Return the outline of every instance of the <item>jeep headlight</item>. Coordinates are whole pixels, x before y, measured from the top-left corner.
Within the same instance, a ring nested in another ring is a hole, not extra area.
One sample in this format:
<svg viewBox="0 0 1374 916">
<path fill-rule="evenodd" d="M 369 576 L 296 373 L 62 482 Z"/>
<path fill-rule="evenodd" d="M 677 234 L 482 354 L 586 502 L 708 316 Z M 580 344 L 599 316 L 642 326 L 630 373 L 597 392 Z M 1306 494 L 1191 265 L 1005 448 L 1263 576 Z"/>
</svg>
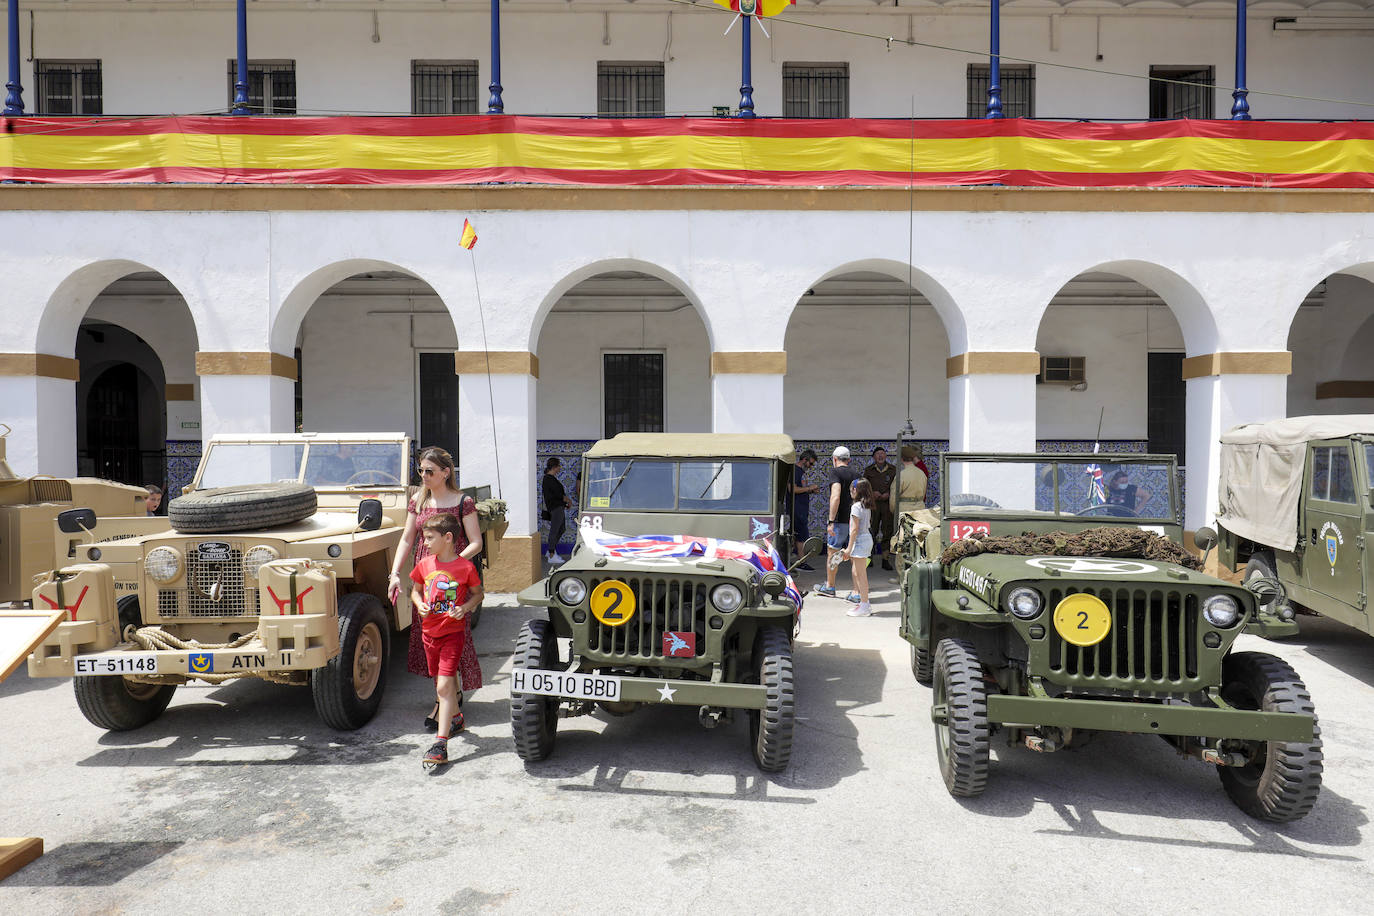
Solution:
<svg viewBox="0 0 1374 916">
<path fill-rule="evenodd" d="M 1219 628 L 1227 628 L 1235 624 L 1240 616 L 1240 605 L 1234 597 L 1222 594 L 1218 594 L 1207 598 L 1203 601 L 1202 610 L 1204 618 L 1213 626 Z"/>
<path fill-rule="evenodd" d="M 711 602 L 718 610 L 727 613 L 737 610 L 743 603 L 743 594 L 739 587 L 733 584 L 726 583 L 716 586 L 710 593 Z"/>
<path fill-rule="evenodd" d="M 567 577 L 560 581 L 557 587 L 557 594 L 561 601 L 570 606 L 580 605 L 587 596 L 587 586 L 582 580 L 575 577 Z"/>
<path fill-rule="evenodd" d="M 145 570 L 149 577 L 159 584 L 165 584 L 174 580 L 178 577 L 181 571 L 181 556 L 175 549 L 167 546 L 158 546 L 149 551 L 145 558 Z"/>
<path fill-rule="evenodd" d="M 1004 600 L 1004 607 L 1017 618 L 1026 620 L 1034 618 L 1042 611 L 1044 603 L 1042 596 L 1034 589 L 1025 586 L 1012 589 L 1006 596 Z"/>
<path fill-rule="evenodd" d="M 280 553 L 275 548 L 267 545 L 255 545 L 248 550 L 244 556 L 243 565 L 245 576 L 250 579 L 257 580 L 262 565 L 280 558 Z"/>
</svg>

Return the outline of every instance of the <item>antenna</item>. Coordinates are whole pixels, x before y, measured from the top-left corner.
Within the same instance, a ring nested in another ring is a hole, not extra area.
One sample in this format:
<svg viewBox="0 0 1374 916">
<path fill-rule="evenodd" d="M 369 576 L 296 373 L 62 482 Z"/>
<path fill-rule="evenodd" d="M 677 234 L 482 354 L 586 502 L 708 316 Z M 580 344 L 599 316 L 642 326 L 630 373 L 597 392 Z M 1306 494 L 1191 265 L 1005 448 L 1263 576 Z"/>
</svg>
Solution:
<svg viewBox="0 0 1374 916">
<path fill-rule="evenodd" d="M 494 392 L 490 367 L 490 352 L 488 348 L 483 308 L 480 293 L 480 287 L 473 249 L 469 248 L 473 272 L 474 286 L 476 295 L 482 339 L 482 343 L 487 369 L 487 384 L 489 392 L 489 401 L 493 439 L 493 456 L 495 460 L 497 489 L 498 498 L 503 499 L 500 471 L 501 463 L 499 456 L 499 440 L 497 435 L 494 400 Z"/>
</svg>

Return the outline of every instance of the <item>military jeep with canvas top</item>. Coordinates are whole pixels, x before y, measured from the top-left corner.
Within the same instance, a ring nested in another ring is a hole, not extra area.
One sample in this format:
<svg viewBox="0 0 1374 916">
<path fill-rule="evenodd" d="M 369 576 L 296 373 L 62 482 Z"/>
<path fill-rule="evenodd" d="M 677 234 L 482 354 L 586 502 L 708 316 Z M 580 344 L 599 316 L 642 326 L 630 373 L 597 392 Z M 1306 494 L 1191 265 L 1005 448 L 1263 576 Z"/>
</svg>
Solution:
<svg viewBox="0 0 1374 916">
<path fill-rule="evenodd" d="M 1295 608 L 1323 615 L 1368 634 L 1374 634 L 1374 623 L 1369 614 L 1369 595 L 1374 584 L 1368 552 L 1374 529 L 1374 415 L 1296 417 L 1237 427 L 1222 435 L 1218 523 L 1220 539 L 1218 561 L 1226 567 L 1244 571 L 1245 582 L 1275 586 L 1271 601 L 1281 614 Z"/>
<path fill-rule="evenodd" d="M 1307 814 L 1319 793 L 1323 758 L 1316 715 L 1305 685 L 1285 662 L 1265 653 L 1232 651 L 1241 632 L 1277 637 L 1295 632 L 1294 624 L 1268 612 L 1260 594 L 1200 572 L 1201 562 L 1181 546 L 1176 473 L 1173 456 L 945 454 L 942 458 L 942 551 L 931 557 L 909 539 L 900 633 L 913 645 L 913 674 L 933 689 L 931 713 L 942 775 L 951 795 L 972 796 L 982 793 L 988 777 L 992 736 L 1000 730 L 1010 745 L 1047 753 L 1072 746 L 1093 730 L 1160 735 L 1181 753 L 1215 765 L 1229 798 L 1248 813 L 1264 820 L 1291 821 Z M 1204 528 L 1195 536 L 1204 549 L 1215 544 L 1215 534 Z"/>
<path fill-rule="evenodd" d="M 168 504 L 171 529 L 150 533 L 119 518 L 98 518 L 89 510 L 72 510 L 58 517 L 60 551 L 77 561 L 52 572 L 34 593 L 36 606 L 64 610 L 70 617 L 29 656 L 28 671 L 34 677 L 74 677 L 78 707 L 90 722 L 113 731 L 136 728 L 160 716 L 180 683 L 250 677 L 311 687 L 317 712 L 330 727 L 354 730 L 373 718 L 384 694 L 391 632 L 411 625 L 408 588 L 393 606 L 388 599 L 388 575 L 406 524 L 412 441 L 402 433 L 383 434 L 249 434 L 214 436 L 185 495 Z M 504 503 L 478 491 L 478 513 L 488 552 L 504 530 Z"/>
<path fill-rule="evenodd" d="M 611 715 L 625 715 L 641 705 L 697 705 L 703 726 L 730 720 L 735 709 L 748 709 L 754 761 L 764 770 L 781 771 L 790 761 L 794 715 L 792 640 L 802 601 L 775 549 L 776 538 L 788 538 L 787 486 L 795 459 L 791 438 L 779 435 L 704 435 L 623 434 L 598 443 L 584 455 L 578 536 L 571 558 L 544 580 L 519 593 L 521 605 L 548 607 L 548 618 L 527 621 L 518 638 L 511 684 L 511 718 L 516 748 L 523 760 L 545 760 L 554 749 L 558 716 L 589 714 L 598 706 Z M 806 544 L 808 556 L 822 549 L 818 538 Z"/>
</svg>

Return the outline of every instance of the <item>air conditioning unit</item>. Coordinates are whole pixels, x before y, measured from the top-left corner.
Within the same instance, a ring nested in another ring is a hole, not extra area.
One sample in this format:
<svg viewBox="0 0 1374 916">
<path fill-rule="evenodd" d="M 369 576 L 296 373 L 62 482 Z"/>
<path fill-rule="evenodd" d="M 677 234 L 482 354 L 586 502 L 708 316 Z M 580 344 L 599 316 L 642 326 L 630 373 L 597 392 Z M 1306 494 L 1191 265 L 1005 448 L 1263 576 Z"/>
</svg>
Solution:
<svg viewBox="0 0 1374 916">
<path fill-rule="evenodd" d="M 1086 358 L 1081 356 L 1042 356 L 1040 362 L 1040 371 L 1036 378 L 1036 384 L 1049 384 L 1070 386 L 1086 382 L 1086 374 L 1085 370 Z"/>
</svg>

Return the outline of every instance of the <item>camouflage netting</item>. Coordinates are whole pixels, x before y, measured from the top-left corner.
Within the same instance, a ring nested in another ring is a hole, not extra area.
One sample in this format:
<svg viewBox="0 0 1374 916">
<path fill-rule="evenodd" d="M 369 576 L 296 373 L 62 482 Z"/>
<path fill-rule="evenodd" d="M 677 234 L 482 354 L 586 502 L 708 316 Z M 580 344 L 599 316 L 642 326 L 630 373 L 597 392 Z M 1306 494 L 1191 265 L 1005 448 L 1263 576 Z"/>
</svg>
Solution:
<svg viewBox="0 0 1374 916">
<path fill-rule="evenodd" d="M 1040 535 L 1029 532 L 1016 536 L 986 536 L 979 534 L 953 543 L 941 553 L 940 562 L 947 565 L 963 558 L 986 553 L 1026 556 L 1053 556 L 1135 558 L 1174 563 L 1195 570 L 1202 568 L 1202 560 L 1165 537 L 1133 527 L 1117 526 L 1104 526 L 1086 529 L 1076 533 L 1058 532 Z"/>
</svg>

